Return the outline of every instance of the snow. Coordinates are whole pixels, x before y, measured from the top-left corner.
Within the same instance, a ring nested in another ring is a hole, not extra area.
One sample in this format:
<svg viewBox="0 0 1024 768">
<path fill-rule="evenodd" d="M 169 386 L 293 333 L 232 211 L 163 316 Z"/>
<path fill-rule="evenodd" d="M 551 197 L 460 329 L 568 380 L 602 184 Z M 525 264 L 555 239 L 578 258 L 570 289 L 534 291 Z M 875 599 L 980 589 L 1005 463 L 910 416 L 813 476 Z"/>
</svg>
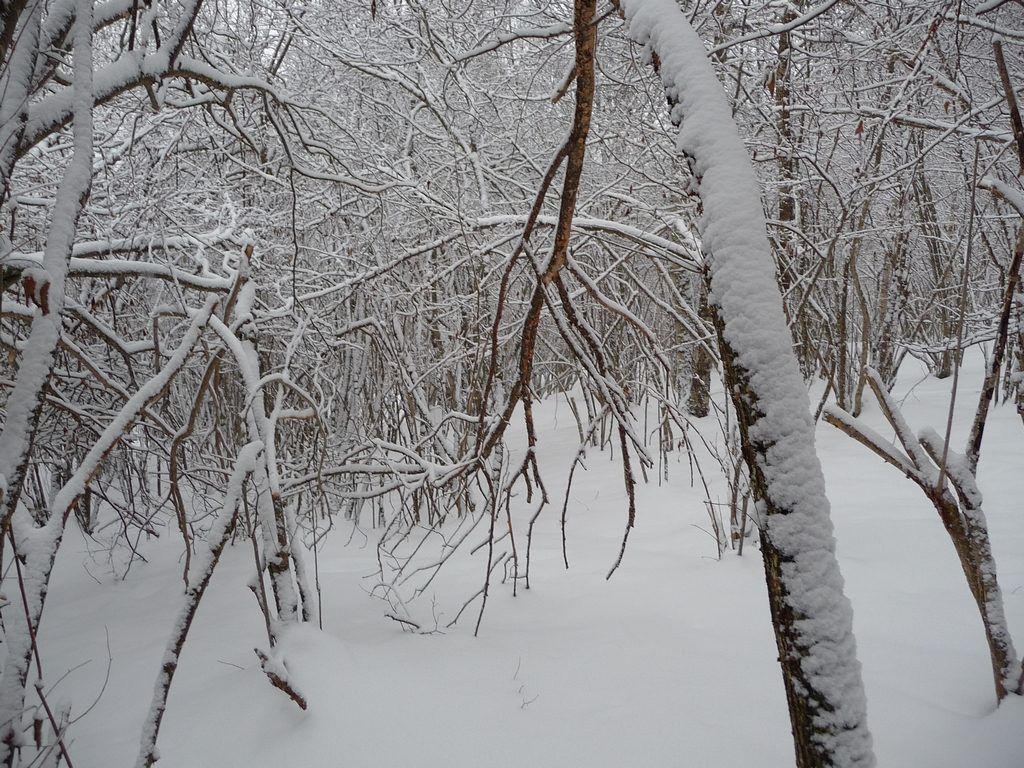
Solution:
<svg viewBox="0 0 1024 768">
<path fill-rule="evenodd" d="M 34 67 L 43 9 L 42 5 L 36 5 L 19 26 L 13 49 L 6 63 L 5 71 L 0 74 L 0 144 L 0 178 L 9 178 L 15 161 L 19 132 L 27 118 L 28 94 Z"/>
<path fill-rule="evenodd" d="M 716 560 L 700 492 L 690 488 L 687 457 L 671 456 L 668 483 L 638 485 L 638 517 L 626 559 L 610 583 L 603 578 L 619 547 L 624 499 L 618 463 L 591 449 L 575 480 L 569 506 L 569 572 L 561 564 L 561 536 L 556 509 L 542 514 L 534 530 L 531 588 L 513 599 L 510 585 L 493 585 L 480 637 L 472 638 L 472 618 L 445 629 L 461 602 L 480 586 L 481 557 L 458 553 L 442 570 L 433 589 L 408 605 L 416 622 L 437 634 L 415 634 L 383 616 L 391 607 L 367 594 L 376 560 L 374 529 L 354 531 L 341 519 L 319 556 L 325 631 L 302 625 L 287 632 L 278 647 L 292 680 L 310 702 L 305 713 L 269 684 L 251 650 L 266 643 L 265 626 L 247 587 L 253 571 L 251 546 L 242 540 L 225 550 L 181 656 L 160 737 L 160 768 L 253 768 L 322 764 L 326 756 L 353 766 L 574 766 L 603 767 L 705 765 L 726 768 L 792 765 L 791 737 L 770 623 L 759 555 L 749 543 L 745 556 Z M 847 436 L 822 422 L 818 440 L 830 493 L 848 594 L 857 608 L 856 629 L 879 763 L 891 766 L 1018 768 L 1024 743 L 1020 733 L 1024 702 L 1013 697 L 995 711 L 987 651 L 974 606 L 945 532 L 919 488 Z M 122 578 L 125 557 L 70 528 L 57 563 L 40 638 L 50 680 L 72 669 L 53 694 L 72 699 L 74 719 L 101 693 L 110 651 L 110 680 L 93 710 L 71 728 L 70 753 L 76 765 L 130 765 L 180 596 L 180 541 L 173 534 L 140 543 L 147 558 Z M 1017 502 L 1024 491 L 1019 465 L 1020 422 L 1011 406 L 993 410 L 980 475 L 1011 628 L 1024 632 L 1024 529 Z M 552 468 L 547 485 L 558 498 L 577 448 L 576 427 L 565 401 L 536 403 L 541 466 Z M 950 381 L 920 380 L 920 371 L 905 370 L 894 392 L 913 423 L 943 423 Z M 972 416 L 970 404 L 957 410 L 953 442 L 963 442 Z M 881 434 L 892 434 L 871 400 L 862 418 Z M 980 354 L 960 382 L 965 388 L 982 380 Z"/>
<path fill-rule="evenodd" d="M 825 416 L 837 422 L 851 427 L 858 431 L 878 450 L 883 452 L 888 461 L 910 478 L 918 477 L 919 472 L 915 465 L 891 443 L 876 431 L 868 427 L 859 420 L 851 416 L 848 412 L 831 404 L 826 406 L 823 412 Z"/>
<path fill-rule="evenodd" d="M 15 727 L 24 705 L 24 682 L 32 652 L 31 632 L 28 627 L 38 627 L 49 586 L 52 565 L 60 548 L 71 509 L 97 471 L 102 461 L 127 432 L 140 411 L 163 389 L 186 362 L 217 302 L 215 297 L 210 297 L 202 310 L 198 312 L 181 343 L 160 371 L 137 391 L 111 421 L 70 478 L 53 497 L 48 521 L 41 529 L 32 525 L 25 510 L 20 508 L 11 520 L 11 529 L 24 560 L 23 573 L 23 613 L 8 614 L 5 638 L 7 651 L 0 680 L 0 723 L 4 728 Z M 4 750 L 10 745 L 5 740 Z"/>
<path fill-rule="evenodd" d="M 0 508 L 5 523 L 10 513 L 8 492 L 22 474 L 43 387 L 52 368 L 60 331 L 60 314 L 63 308 L 65 279 L 80 212 L 91 186 L 91 162 L 93 146 L 92 96 L 93 84 L 91 34 L 92 4 L 80 3 L 77 14 L 87 22 L 75 24 L 74 53 L 74 79 L 77 96 L 68 99 L 69 115 L 74 113 L 73 157 L 64 173 L 50 222 L 40 268 L 30 270 L 37 285 L 46 286 L 47 298 L 34 318 L 12 391 L 7 399 L 5 419 L 0 437 Z M 0 152 L 0 163 L 13 163 L 13 137 L 0 133 L 4 148 Z M 32 13 L 25 44 L 32 48 L 38 32 L 40 8 Z M 5 97 L 0 110 L 0 117 L 10 121 L 12 116 Z M 3 165 L 3 176 L 9 176 L 9 166 Z M 12 95 L 17 99 L 17 85 Z"/>
<path fill-rule="evenodd" d="M 838 2 L 838 0 L 827 0 L 815 6 L 788 22 L 770 25 L 751 33 L 746 34 L 710 49 L 709 54 L 715 54 L 737 45 L 759 39 L 776 35 L 796 29 L 807 24 L 814 19 L 822 15 Z"/>
<path fill-rule="evenodd" d="M 838 766 L 874 766 L 863 688 L 852 630 L 852 613 L 834 554 L 835 544 L 822 475 L 816 454 L 810 405 L 795 357 L 775 277 L 760 198 L 760 188 L 722 87 L 709 63 L 703 44 L 673 0 L 632 0 L 623 4 L 631 36 L 654 58 L 672 108 L 671 118 L 679 127 L 677 146 L 689 159 L 703 207 L 700 232 L 711 275 L 710 300 L 717 306 L 724 325 L 723 337 L 736 354 L 736 367 L 743 371 L 753 405 L 761 414 L 749 428 L 749 438 L 764 455 L 761 465 L 770 499 L 784 513 L 765 516 L 764 531 L 779 552 L 786 601 L 797 617 L 795 638 L 804 682 L 812 686 L 811 699 L 829 703 L 813 713 L 815 732 Z"/>
<path fill-rule="evenodd" d="M 692 242 L 680 244 L 621 222 L 590 217 L 574 216 L 572 225 L 575 229 L 606 231 L 643 245 L 672 259 L 672 263 L 691 272 L 699 272 L 700 255 Z M 525 224 L 527 216 L 509 215 L 496 215 L 477 219 L 476 223 L 479 228 L 493 227 L 508 224 Z M 553 226 L 557 224 L 558 217 L 551 215 L 541 214 L 535 217 L 536 225 Z"/>
<path fill-rule="evenodd" d="M 1008 202 L 1024 217 L 1024 196 L 1014 188 L 999 179 L 992 177 L 984 177 L 978 185 L 980 188 L 989 189 Z"/>
<path fill-rule="evenodd" d="M 70 509 L 98 470 L 100 464 L 110 451 L 129 431 L 132 424 L 146 405 L 157 397 L 173 378 L 186 364 L 194 346 L 198 340 L 218 303 L 217 297 L 210 296 L 202 307 L 194 312 L 192 322 L 175 351 L 164 363 L 161 370 L 135 392 L 120 411 L 109 423 L 102 434 L 79 464 L 75 472 L 55 496 L 52 502 L 53 520 L 63 520 Z"/>
<path fill-rule="evenodd" d="M 150 764 L 149 759 L 160 757 L 155 744 L 165 710 L 168 690 L 180 659 L 178 649 L 189 631 L 196 603 L 202 596 L 208 585 L 222 549 L 235 522 L 245 480 L 255 469 L 263 446 L 258 440 L 248 444 L 240 451 L 224 494 L 221 512 L 208 534 L 207 542 L 199 547 L 183 605 L 179 609 L 167 644 L 154 687 L 153 699 L 143 726 L 140 744 L 140 754 L 136 764 L 141 768 Z"/>
<path fill-rule="evenodd" d="M 35 272 L 36 283 L 46 286 L 47 300 L 40 302 L 40 311 L 34 318 L 12 389 L 5 404 L 6 416 L 0 438 L 0 516 L 5 530 L 11 522 L 24 473 L 45 384 L 52 368 L 60 331 L 60 313 L 63 307 L 67 266 L 75 236 L 78 218 L 91 186 L 91 161 L 93 146 L 92 93 L 92 3 L 82 0 L 77 5 L 73 39 L 74 98 L 71 105 L 74 116 L 72 159 L 65 170 L 49 224 L 41 268 Z M 17 733 L 25 696 L 24 684 L 32 649 L 32 627 L 37 626 L 47 586 L 50 565 L 60 542 L 60 530 L 53 524 L 37 542 L 20 542 L 26 546 L 24 616 L 9 617 L 5 632 L 5 657 L 0 682 L 0 762 L 9 762 Z M 37 25 L 40 10 L 36 10 L 29 24 Z M 4 167 L 4 176 L 8 175 L 10 167 Z M 29 42 L 39 30 L 37 26 Z"/>
<path fill-rule="evenodd" d="M 245 245 L 231 229 L 221 229 L 213 232 L 190 236 L 154 238 L 142 237 L 78 242 L 74 245 L 68 267 L 68 276 L 113 277 L 142 276 L 172 281 L 198 290 L 226 292 L 232 286 L 229 279 L 208 273 L 194 274 L 168 264 L 130 259 L 106 258 L 112 253 L 134 253 L 145 254 L 154 250 L 183 250 L 217 245 L 234 240 L 236 245 Z M 43 254 L 11 252 L 0 257 L 0 263 L 27 271 L 42 263 Z"/>
<path fill-rule="evenodd" d="M 563 570 L 557 509 L 545 511 L 534 530 L 531 588 L 515 597 L 497 569 L 480 638 L 473 638 L 473 609 L 453 628 L 448 624 L 464 599 L 481 585 L 483 549 L 442 550 L 447 564 L 417 601 L 388 592 L 389 604 L 373 596 L 377 529 L 352 529 L 340 518 L 317 559 L 324 600 L 324 631 L 305 624 L 283 632 L 268 668 L 295 682 L 311 705 L 305 713 L 269 685 L 250 649 L 265 642 L 263 620 L 248 593 L 254 567 L 248 541 L 227 548 L 182 654 L 165 650 L 180 596 L 180 541 L 174 534 L 139 542 L 146 559 L 127 570 L 125 552 L 71 528 L 58 555 L 40 640 L 48 684 L 73 703 L 70 749 L 77 765 L 127 765 L 147 728 L 146 705 L 162 667 L 180 664 L 160 739 L 161 766 L 399 765 L 618 766 L 792 764 L 792 745 L 758 554 L 714 560 L 702 495 L 688 485 L 688 457 L 671 455 L 669 480 L 638 487 L 639 516 L 626 559 L 610 583 L 604 577 L 619 548 L 625 502 L 619 462 L 592 450 L 567 500 L 572 570 Z M 661 55 L 662 73 L 686 116 L 679 145 L 694 156 L 708 217 L 701 233 L 717 278 L 714 298 L 729 321 L 727 337 L 771 406 L 753 434 L 772 447 L 764 469 L 776 497 L 796 510 L 792 517 L 767 523 L 772 540 L 796 553 L 792 568 L 798 609 L 825 619 L 805 622 L 803 631 L 823 649 L 807 658 L 808 672 L 822 689 L 840 690 L 851 711 L 835 713 L 839 725 L 862 721 L 864 700 L 852 659 L 851 614 L 830 556 L 835 550 L 824 491 L 832 495 L 847 590 L 858 610 L 856 628 L 880 763 L 895 766 L 1020 766 L 1024 704 L 1015 698 L 993 712 L 987 654 L 968 593 L 944 533 L 918 489 L 847 437 L 823 425 L 818 436 L 825 478 L 814 455 L 815 432 L 802 382 L 791 365 L 787 336 L 766 259 L 754 174 L 728 145 L 738 145 L 718 83 L 695 75 L 704 53 L 669 0 L 644 3 L 631 18 L 635 35 L 654 41 L 681 36 L 689 41 L 684 56 Z M 994 411 L 980 481 L 1006 592 L 1008 624 L 1024 626 L 1024 524 L 1020 519 L 1019 422 L 1010 408 Z M 210 321 L 236 357 L 249 389 L 250 437 L 269 441 L 256 483 L 264 492 L 289 488 L 274 460 L 273 423 L 262 410 L 260 373 L 244 328 Z M 538 461 L 556 498 L 577 455 L 575 425 L 562 398 L 534 404 L 542 434 Z M 941 423 L 949 384 L 929 380 L 912 388 L 905 372 L 898 393 L 914 423 Z M 680 246 L 619 226 L 616 234 L 684 254 Z M 33 119 L 64 119 L 65 103 L 43 98 Z M 125 261 L 73 260 L 72 268 L 138 269 Z M 383 617 L 399 603 L 425 632 Z M 433 482 L 442 465 L 403 465 Z M 15 532 L 33 561 L 51 554 Z M 521 527 L 536 508 L 520 498 L 514 513 Z M 858 736 L 846 762 L 862 759 L 870 745 Z M 26 377 L 46 375 L 30 357 L 21 368 Z M 229 530 L 222 516 L 206 538 L 215 541 Z M 869 407 L 863 418 L 884 432 L 884 420 Z M 107 69 L 100 82 L 110 92 L 119 73 Z M 243 319 L 254 296 L 244 291 L 237 308 Z M 258 443 L 252 442 L 245 467 L 256 467 Z M 512 430 L 509 436 L 521 456 L 524 436 Z M 951 475 L 961 478 L 960 457 L 952 456 Z M 229 484 L 228 499 L 236 498 L 241 480 Z M 971 415 L 957 412 L 960 433 Z"/>
</svg>

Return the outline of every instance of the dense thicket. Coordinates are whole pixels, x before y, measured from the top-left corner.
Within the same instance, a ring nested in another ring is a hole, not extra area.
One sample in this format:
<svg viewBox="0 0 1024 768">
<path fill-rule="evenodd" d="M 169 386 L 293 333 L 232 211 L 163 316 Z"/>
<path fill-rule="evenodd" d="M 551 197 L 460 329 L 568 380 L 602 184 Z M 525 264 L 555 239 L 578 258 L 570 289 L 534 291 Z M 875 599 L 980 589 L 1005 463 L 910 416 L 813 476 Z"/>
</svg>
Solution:
<svg viewBox="0 0 1024 768">
<path fill-rule="evenodd" d="M 635 514 L 631 487 L 688 438 L 684 424 L 715 409 L 733 452 L 721 459 L 734 490 L 731 530 L 717 531 L 720 553 L 757 527 L 735 414 L 708 399 L 712 371 L 722 366 L 699 219 L 705 212 L 692 162 L 675 144 L 678 102 L 651 73 L 662 61 L 629 41 L 617 5 L 517 0 L 502 3 L 382 0 L 367 3 L 207 0 L 2 0 L 0 68 L 0 406 L 0 528 L 3 532 L 5 660 L 0 685 L 0 764 L 26 764 L 53 748 L 66 725 L 30 683 L 43 669 L 34 644 L 54 556 L 69 518 L 114 549 L 164 532 L 182 539 L 187 595 L 180 642 L 227 536 L 251 537 L 270 645 L 280 622 L 316 620 L 315 545 L 341 519 L 377 530 L 380 592 L 400 615 L 462 542 L 488 542 L 487 575 L 473 604 L 478 617 L 500 565 L 512 589 L 529 585 L 530 530 L 538 514 L 557 515 L 563 489 L 548 488 L 533 451 L 512 454 L 503 437 L 511 420 L 524 420 L 533 446 L 532 401 L 569 392 L 582 443 L 609 447 L 623 458 L 629 502 L 623 547 Z M 727 0 L 681 4 L 707 46 L 760 179 L 774 265 L 802 373 L 854 418 L 872 381 L 884 391 L 907 355 L 924 359 L 939 377 L 953 374 L 965 347 L 1006 338 L 993 375 L 998 398 L 1015 398 L 1024 419 L 1024 305 L 1007 291 L 1023 207 L 1024 134 L 1016 101 L 1024 82 L 1024 31 L 1014 2 L 769 3 Z M 181 645 L 175 636 L 161 679 L 165 696 Z M 146 738 L 155 741 L 162 704 L 159 687 Z M 754 503 L 765 496 L 755 471 Z M 142 763 L 156 759 L 144 738 Z"/>
</svg>

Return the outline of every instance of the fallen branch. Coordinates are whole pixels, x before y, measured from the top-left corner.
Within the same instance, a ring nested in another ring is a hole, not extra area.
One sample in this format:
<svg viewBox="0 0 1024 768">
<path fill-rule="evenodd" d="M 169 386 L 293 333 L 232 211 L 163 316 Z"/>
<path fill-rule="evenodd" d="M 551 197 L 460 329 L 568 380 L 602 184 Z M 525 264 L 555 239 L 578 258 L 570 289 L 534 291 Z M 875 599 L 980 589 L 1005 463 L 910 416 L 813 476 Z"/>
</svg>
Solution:
<svg viewBox="0 0 1024 768">
<path fill-rule="evenodd" d="M 307 707 L 307 701 L 296 689 L 287 678 L 287 670 L 282 662 L 278 662 L 256 647 L 254 650 L 261 663 L 261 667 L 273 686 L 283 692 L 296 703 L 299 708 L 305 711 Z"/>
</svg>

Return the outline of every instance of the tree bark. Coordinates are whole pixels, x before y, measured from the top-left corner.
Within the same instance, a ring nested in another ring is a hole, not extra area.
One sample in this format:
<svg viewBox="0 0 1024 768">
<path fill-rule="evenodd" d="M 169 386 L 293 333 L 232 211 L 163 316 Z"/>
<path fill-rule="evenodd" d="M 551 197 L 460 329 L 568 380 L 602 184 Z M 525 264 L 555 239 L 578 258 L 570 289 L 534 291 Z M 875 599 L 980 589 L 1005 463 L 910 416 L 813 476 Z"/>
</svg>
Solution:
<svg viewBox="0 0 1024 768">
<path fill-rule="evenodd" d="M 797 768 L 871 768 L 875 763 L 866 717 L 866 704 L 852 629 L 852 611 L 843 592 L 821 469 L 814 450 L 814 423 L 775 276 L 756 176 L 723 92 L 701 42 L 674 0 L 619 0 L 633 39 L 646 47 L 667 91 L 671 118 L 680 128 L 678 145 L 688 159 L 703 207 L 701 237 L 710 276 L 710 292 L 726 387 L 736 407 L 744 457 L 760 519 L 766 581 L 792 727 Z"/>
</svg>

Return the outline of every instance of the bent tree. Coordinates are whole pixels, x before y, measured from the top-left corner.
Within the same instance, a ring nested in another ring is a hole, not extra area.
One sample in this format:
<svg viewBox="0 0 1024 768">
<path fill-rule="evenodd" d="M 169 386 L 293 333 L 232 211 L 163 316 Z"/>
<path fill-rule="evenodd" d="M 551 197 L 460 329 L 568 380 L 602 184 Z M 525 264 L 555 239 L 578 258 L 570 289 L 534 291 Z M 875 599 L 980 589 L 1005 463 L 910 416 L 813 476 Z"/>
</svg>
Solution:
<svg viewBox="0 0 1024 768">
<path fill-rule="evenodd" d="M 712 310 L 718 334 L 724 377 L 738 416 L 743 454 L 760 513 L 760 533 L 769 598 L 799 767 L 830 766 L 849 768 L 875 765 L 866 717 L 866 702 L 852 627 L 852 608 L 844 595 L 821 467 L 814 449 L 814 424 L 775 278 L 757 179 L 730 112 L 730 108 L 700 40 L 673 0 L 626 0 L 620 3 L 634 40 L 644 46 L 666 89 L 673 123 L 679 127 L 677 146 L 688 160 L 703 210 L 701 229 Z"/>
<path fill-rule="evenodd" d="M 887 390 L 881 376 L 871 368 L 866 371 L 865 377 L 900 445 L 894 445 L 857 418 L 834 406 L 829 406 L 824 413 L 825 420 L 862 444 L 917 484 L 932 503 L 952 543 L 981 619 L 989 652 L 996 698 L 999 703 L 1010 694 L 1024 695 L 1024 668 L 1015 650 L 1006 616 L 977 475 L 978 463 L 987 420 L 1008 345 L 1011 314 L 1019 300 L 1018 288 L 1024 253 L 1024 228 L 1021 224 L 1006 276 L 1006 283 L 995 340 L 965 449 L 961 454 L 952 449 L 950 434 L 942 436 L 928 426 L 915 435 L 895 398 Z M 989 179 L 981 183 L 1007 199 L 1024 214 L 1013 190 L 997 180 Z M 1021 136 L 1021 150 L 1024 157 L 1024 136 Z"/>
</svg>

